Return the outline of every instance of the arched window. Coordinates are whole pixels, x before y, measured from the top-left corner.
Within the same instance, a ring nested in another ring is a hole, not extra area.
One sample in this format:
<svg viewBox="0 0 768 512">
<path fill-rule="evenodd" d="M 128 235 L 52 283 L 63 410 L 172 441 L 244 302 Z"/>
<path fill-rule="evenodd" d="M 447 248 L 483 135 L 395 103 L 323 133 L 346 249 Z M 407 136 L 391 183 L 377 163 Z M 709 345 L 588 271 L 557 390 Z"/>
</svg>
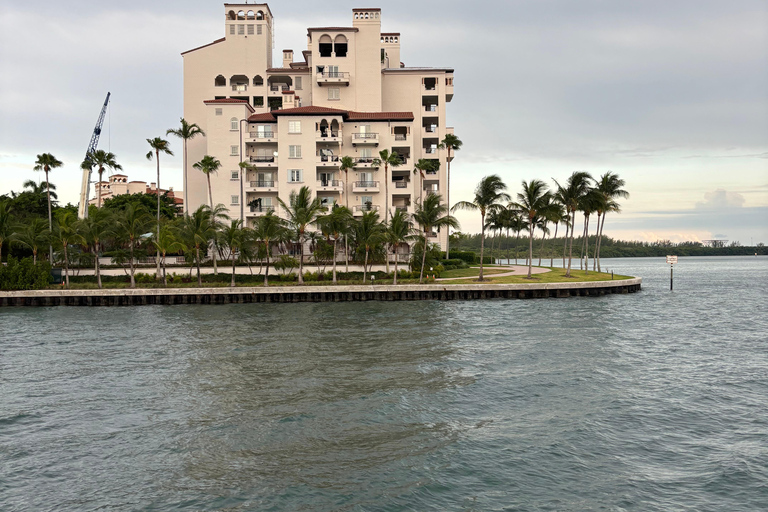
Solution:
<svg viewBox="0 0 768 512">
<path fill-rule="evenodd" d="M 232 10 L 230 10 L 228 14 L 228 19 L 231 20 L 236 20 L 236 15 L 234 11 Z"/>
<path fill-rule="evenodd" d="M 346 57 L 348 48 L 347 39 L 344 35 L 340 34 L 336 36 L 334 43 L 334 50 L 336 57 Z"/>
<path fill-rule="evenodd" d="M 237 19 L 240 20 L 245 20 L 246 17 L 245 12 L 241 10 L 237 14 Z"/>
<path fill-rule="evenodd" d="M 253 20 L 255 19 L 255 15 L 253 11 L 248 11 L 246 16 L 247 18 L 247 20 Z"/>
<path fill-rule="evenodd" d="M 263 11 L 258 11 L 256 14 L 256 20 L 262 20 L 264 19 L 264 15 Z"/>
<path fill-rule="evenodd" d="M 256 75 L 253 79 L 253 85 L 256 86 L 262 86 L 264 85 L 264 81 L 262 77 L 260 75 Z"/>
<path fill-rule="evenodd" d="M 233 131 L 238 131 L 239 129 L 239 122 L 237 118 L 236 117 L 232 117 L 230 121 L 230 130 Z"/>
<path fill-rule="evenodd" d="M 224 76 L 220 75 L 218 75 L 215 79 L 215 86 L 218 87 L 222 87 L 226 86 L 226 80 Z"/>
<path fill-rule="evenodd" d="M 398 37 L 394 37 L 394 43 L 398 43 Z"/>
<path fill-rule="evenodd" d="M 330 36 L 325 33 L 320 39 L 318 45 L 319 52 L 321 57 L 331 57 L 333 49 L 333 44 L 332 40 Z"/>
</svg>

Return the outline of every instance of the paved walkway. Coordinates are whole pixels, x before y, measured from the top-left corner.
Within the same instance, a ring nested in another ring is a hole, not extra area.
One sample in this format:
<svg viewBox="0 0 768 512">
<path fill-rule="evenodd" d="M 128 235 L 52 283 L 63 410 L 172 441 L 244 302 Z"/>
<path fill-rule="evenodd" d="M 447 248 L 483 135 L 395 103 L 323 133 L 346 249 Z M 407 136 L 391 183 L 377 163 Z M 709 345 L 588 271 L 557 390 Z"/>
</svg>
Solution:
<svg viewBox="0 0 768 512">
<path fill-rule="evenodd" d="M 490 278 L 525 275 L 527 276 L 529 267 L 520 265 L 509 265 L 507 266 L 501 266 L 485 267 L 484 270 L 504 268 L 510 270 L 503 273 L 484 274 L 484 278 Z M 437 278 L 435 282 L 453 281 L 471 279 L 478 276 L 470 276 L 468 277 L 444 278 Z M 549 268 L 532 267 L 531 272 L 534 274 L 541 274 L 550 272 Z M 478 275 L 479 273 L 479 267 L 478 269 Z"/>
</svg>

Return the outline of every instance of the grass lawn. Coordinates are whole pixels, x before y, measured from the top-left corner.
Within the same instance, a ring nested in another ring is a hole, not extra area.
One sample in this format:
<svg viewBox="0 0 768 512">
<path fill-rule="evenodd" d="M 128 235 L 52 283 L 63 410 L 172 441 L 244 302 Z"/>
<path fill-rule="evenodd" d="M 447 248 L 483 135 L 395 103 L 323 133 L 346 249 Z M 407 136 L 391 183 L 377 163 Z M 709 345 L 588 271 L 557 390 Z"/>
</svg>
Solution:
<svg viewBox="0 0 768 512">
<path fill-rule="evenodd" d="M 440 278 L 475 277 L 479 275 L 479 266 L 466 269 L 457 269 L 443 272 L 440 276 Z M 484 267 L 484 276 L 487 275 L 509 272 L 510 269 L 495 267 L 492 268 Z"/>
<path fill-rule="evenodd" d="M 534 274 L 531 279 L 527 279 L 526 276 L 508 276 L 493 278 L 484 278 L 483 283 L 498 284 L 506 284 L 510 283 L 521 284 L 577 282 L 611 281 L 611 273 L 586 272 L 582 270 L 571 270 L 571 278 L 565 278 L 565 269 L 559 268 L 552 268 L 550 272 L 542 274 Z M 477 279 L 469 279 L 451 281 L 450 284 L 478 284 Z M 631 279 L 631 276 L 614 275 L 613 280 Z"/>
</svg>

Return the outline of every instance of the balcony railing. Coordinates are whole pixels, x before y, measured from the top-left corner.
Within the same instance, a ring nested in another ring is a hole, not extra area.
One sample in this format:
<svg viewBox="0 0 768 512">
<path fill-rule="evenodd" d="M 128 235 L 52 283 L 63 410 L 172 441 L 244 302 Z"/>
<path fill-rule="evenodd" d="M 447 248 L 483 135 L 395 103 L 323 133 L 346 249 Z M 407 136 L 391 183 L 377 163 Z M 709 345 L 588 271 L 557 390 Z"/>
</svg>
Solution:
<svg viewBox="0 0 768 512">
<path fill-rule="evenodd" d="M 406 206 L 395 206 L 396 211 L 407 213 L 408 209 L 408 207 Z"/>
<path fill-rule="evenodd" d="M 356 181 L 355 183 L 354 181 L 355 187 L 362 188 L 378 188 L 380 182 L 376 181 Z"/>
<path fill-rule="evenodd" d="M 275 136 L 274 132 L 250 132 L 250 137 L 252 138 L 261 139 L 265 139 L 274 138 Z"/>
<path fill-rule="evenodd" d="M 393 182 L 395 183 L 395 188 L 400 189 L 407 188 L 408 186 L 408 182 L 403 180 Z"/>
<path fill-rule="evenodd" d="M 379 205 L 369 205 L 366 204 L 362 205 L 355 205 L 354 207 L 354 211 L 358 212 L 362 212 L 377 211 L 380 209 Z"/>
<path fill-rule="evenodd" d="M 436 147 L 433 147 L 429 148 L 423 148 L 423 152 L 426 154 L 435 154 L 439 151 L 438 150 Z"/>
<path fill-rule="evenodd" d="M 395 141 L 406 141 L 407 139 L 407 135 L 405 134 L 395 134 Z"/>
<path fill-rule="evenodd" d="M 373 164 L 374 160 L 374 157 L 353 157 L 353 162 L 357 164 Z"/>
<path fill-rule="evenodd" d="M 286 91 L 290 90 L 289 86 L 285 85 L 271 85 L 270 87 L 270 91 L 275 92 L 279 92 Z"/>
<path fill-rule="evenodd" d="M 340 132 L 338 130 L 332 131 L 334 130 L 324 130 L 326 131 L 320 130 L 322 131 L 317 132 L 317 137 L 320 138 L 336 138 L 340 136 Z"/>
<path fill-rule="evenodd" d="M 251 188 L 272 188 L 276 185 L 274 181 L 251 181 L 249 184 Z"/>
<path fill-rule="evenodd" d="M 231 87 L 232 91 L 239 92 L 243 92 L 247 91 L 249 85 L 245 84 L 232 84 Z"/>
<path fill-rule="evenodd" d="M 253 207 L 250 207 L 250 212 L 253 213 L 264 213 L 275 212 L 276 210 L 277 209 L 273 206 L 263 206 L 259 207 L 255 206 L 251 206 Z"/>
<path fill-rule="evenodd" d="M 437 105 L 425 105 L 424 107 L 424 111 L 427 112 L 437 112 Z"/>
<path fill-rule="evenodd" d="M 378 138 L 378 133 L 354 133 L 353 135 L 353 139 L 358 140 L 368 140 L 366 139 L 377 140 Z"/>
<path fill-rule="evenodd" d="M 424 127 L 424 131 L 427 133 L 437 133 L 438 129 L 438 127 L 434 125 L 430 125 L 432 126 L 426 126 Z"/>
<path fill-rule="evenodd" d="M 275 157 L 273 156 L 258 156 L 254 157 L 250 157 L 250 161 L 253 163 L 274 163 L 275 161 Z"/>
<path fill-rule="evenodd" d="M 337 155 L 322 155 L 319 157 L 319 161 L 323 163 L 328 163 L 337 164 L 341 161 L 341 157 Z"/>
<path fill-rule="evenodd" d="M 339 180 L 319 180 L 318 182 L 318 186 L 323 188 L 330 187 L 341 187 L 343 183 Z"/>
<path fill-rule="evenodd" d="M 350 74 L 349 72 L 329 71 L 325 71 L 317 74 L 318 79 L 322 78 L 326 79 L 331 78 L 337 78 L 341 79 L 345 78 L 349 78 Z"/>
</svg>

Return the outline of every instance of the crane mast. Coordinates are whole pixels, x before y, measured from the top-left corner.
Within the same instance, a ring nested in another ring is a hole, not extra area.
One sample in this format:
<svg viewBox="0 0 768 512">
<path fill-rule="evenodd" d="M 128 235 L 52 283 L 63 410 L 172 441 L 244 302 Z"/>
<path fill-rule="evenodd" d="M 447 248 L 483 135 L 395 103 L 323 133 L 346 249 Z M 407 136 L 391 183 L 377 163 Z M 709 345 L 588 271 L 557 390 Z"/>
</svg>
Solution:
<svg viewBox="0 0 768 512">
<path fill-rule="evenodd" d="M 88 147 L 83 164 L 82 170 L 83 172 L 80 199 L 78 213 L 80 219 L 88 217 L 88 201 L 90 190 L 90 183 L 92 170 L 91 161 L 92 154 L 95 152 L 98 145 L 103 123 L 111 94 L 112 93 L 108 92 Z"/>
</svg>

